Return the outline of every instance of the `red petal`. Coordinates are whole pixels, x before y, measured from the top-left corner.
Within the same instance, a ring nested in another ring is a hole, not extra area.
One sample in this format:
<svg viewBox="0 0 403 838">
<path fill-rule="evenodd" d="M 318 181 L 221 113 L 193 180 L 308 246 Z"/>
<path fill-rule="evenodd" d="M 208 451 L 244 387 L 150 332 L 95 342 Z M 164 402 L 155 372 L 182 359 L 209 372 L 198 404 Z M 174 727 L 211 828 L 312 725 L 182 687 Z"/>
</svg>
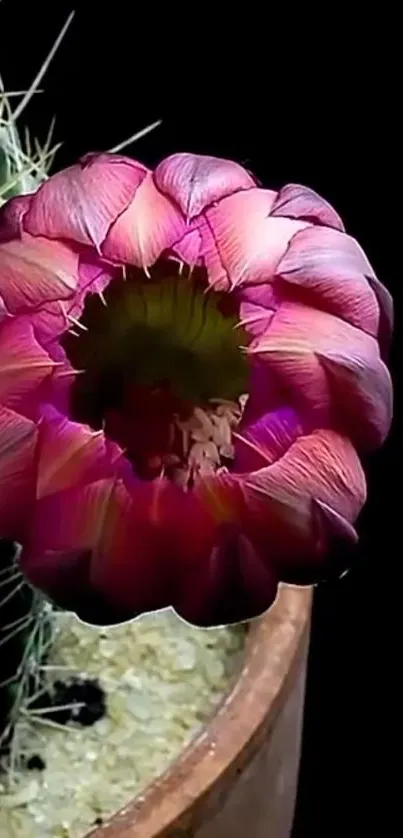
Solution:
<svg viewBox="0 0 403 838">
<path fill-rule="evenodd" d="M 116 263 L 131 263 L 139 267 L 146 268 L 154 263 L 164 250 L 180 239 L 186 230 L 185 220 L 176 206 L 158 191 L 150 174 L 145 178 L 128 207 L 118 218 L 111 228 L 102 247 L 102 254 L 107 258 Z"/>
<path fill-rule="evenodd" d="M 59 238 L 71 239 L 77 242 L 94 245 L 98 250 L 106 236 L 111 225 L 130 203 L 137 189 L 146 176 L 147 170 L 143 165 L 126 157 L 110 154 L 96 154 L 87 156 L 78 163 L 54 175 L 42 185 L 32 199 L 30 207 L 24 219 L 24 228 L 33 235 L 42 235 L 52 239 Z"/>
<path fill-rule="evenodd" d="M 78 255 L 62 242 L 51 242 L 43 238 L 24 235 L 22 239 L 11 240 L 0 244 L 0 294 L 9 312 L 15 314 L 45 305 L 48 301 L 65 300 L 72 296 L 78 284 Z"/>
<path fill-rule="evenodd" d="M 20 541 L 24 533 L 30 510 L 30 505 L 34 497 L 34 470 L 37 433 L 35 424 L 28 419 L 7 408 L 0 406 L 0 536 L 4 538 L 10 538 Z"/>
<path fill-rule="evenodd" d="M 282 218 L 271 218 L 270 213 L 277 193 L 256 188 L 231 195 L 205 211 L 204 216 L 210 231 L 210 236 L 206 238 L 202 226 L 203 248 L 203 257 L 208 270 L 210 283 L 217 289 L 228 290 L 250 283 L 258 283 L 268 281 L 273 277 L 278 263 L 285 251 L 292 236 L 308 225 L 304 222 Z"/>
<path fill-rule="evenodd" d="M 311 227 L 300 232 L 291 240 L 289 248 L 277 267 L 276 275 L 307 292 L 306 303 L 320 306 L 325 310 L 342 318 L 353 325 L 366 331 L 373 336 L 377 336 L 379 324 L 379 304 L 369 281 L 374 277 L 374 273 L 364 253 L 354 239 L 338 231 L 324 228 Z"/>
<path fill-rule="evenodd" d="M 342 231 L 344 230 L 344 225 L 340 218 L 331 205 L 320 196 L 313 190 L 301 185 L 293 184 L 288 184 L 281 189 L 278 194 L 274 203 L 271 213 L 272 216 L 283 216 L 306 221 L 313 224 L 319 223 Z"/>
<path fill-rule="evenodd" d="M 213 202 L 240 190 L 248 189 L 255 186 L 255 181 L 240 165 L 232 161 L 208 156 L 181 153 L 172 155 L 161 162 L 157 167 L 154 173 L 154 179 L 158 189 L 177 203 L 185 217 L 190 220 Z"/>
</svg>

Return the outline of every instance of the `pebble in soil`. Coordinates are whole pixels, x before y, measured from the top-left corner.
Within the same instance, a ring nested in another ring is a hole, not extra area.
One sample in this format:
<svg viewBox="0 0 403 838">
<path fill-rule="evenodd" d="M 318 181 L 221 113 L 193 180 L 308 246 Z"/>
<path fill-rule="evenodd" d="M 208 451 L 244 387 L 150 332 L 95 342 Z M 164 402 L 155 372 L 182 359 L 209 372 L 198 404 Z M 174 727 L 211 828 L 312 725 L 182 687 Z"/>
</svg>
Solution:
<svg viewBox="0 0 403 838">
<path fill-rule="evenodd" d="M 24 755 L 24 766 L 17 773 L 10 788 L 0 776 L 0 836 L 10 838 L 80 838 L 137 794 L 172 761 L 208 718 L 226 691 L 240 666 L 245 633 L 242 627 L 207 630 L 194 629 L 168 611 L 142 618 L 132 623 L 107 629 L 96 629 L 83 625 L 72 614 L 56 614 L 56 635 L 48 661 L 49 695 L 42 696 L 33 712 L 20 720 L 17 727 L 18 747 Z M 64 712 L 57 707 L 74 705 Z"/>
</svg>

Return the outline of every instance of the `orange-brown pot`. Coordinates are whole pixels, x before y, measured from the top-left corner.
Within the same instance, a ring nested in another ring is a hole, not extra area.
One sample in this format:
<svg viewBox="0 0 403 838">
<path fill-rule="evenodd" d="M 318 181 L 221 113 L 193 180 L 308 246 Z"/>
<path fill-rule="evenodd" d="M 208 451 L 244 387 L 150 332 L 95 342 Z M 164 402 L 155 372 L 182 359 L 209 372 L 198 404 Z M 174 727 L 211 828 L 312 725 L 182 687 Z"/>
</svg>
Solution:
<svg viewBox="0 0 403 838">
<path fill-rule="evenodd" d="M 265 616 L 252 624 L 248 634 L 242 668 L 227 695 L 209 723 L 181 754 L 168 770 L 104 825 L 90 832 L 91 838 L 246 838 L 289 838 L 292 825 L 298 774 L 312 593 L 310 589 L 282 586 L 274 606 Z"/>
</svg>

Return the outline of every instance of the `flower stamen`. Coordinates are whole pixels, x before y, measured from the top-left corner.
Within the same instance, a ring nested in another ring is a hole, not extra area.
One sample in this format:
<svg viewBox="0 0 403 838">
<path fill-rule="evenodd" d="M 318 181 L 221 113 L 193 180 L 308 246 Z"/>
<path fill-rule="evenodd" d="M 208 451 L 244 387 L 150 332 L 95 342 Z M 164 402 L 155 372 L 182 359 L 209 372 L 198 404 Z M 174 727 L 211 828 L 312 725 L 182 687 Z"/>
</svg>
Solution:
<svg viewBox="0 0 403 838">
<path fill-rule="evenodd" d="M 197 480 L 215 473 L 226 468 L 226 462 L 234 460 L 235 450 L 232 441 L 233 430 L 237 427 L 241 419 L 246 402 L 247 396 L 241 396 L 237 402 L 215 399 L 210 400 L 209 405 L 203 409 L 199 406 L 195 407 L 191 416 L 185 420 L 176 419 L 176 426 L 181 435 L 182 464 L 173 469 L 171 475 L 173 482 L 185 491 L 190 490 Z"/>
</svg>

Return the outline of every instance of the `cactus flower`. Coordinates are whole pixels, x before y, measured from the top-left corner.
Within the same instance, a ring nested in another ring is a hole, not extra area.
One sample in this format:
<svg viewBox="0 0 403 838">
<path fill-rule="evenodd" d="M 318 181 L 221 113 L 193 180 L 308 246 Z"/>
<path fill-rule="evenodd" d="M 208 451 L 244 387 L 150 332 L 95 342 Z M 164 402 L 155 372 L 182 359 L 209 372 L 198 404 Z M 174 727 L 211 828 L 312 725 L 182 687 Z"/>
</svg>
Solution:
<svg viewBox="0 0 403 838">
<path fill-rule="evenodd" d="M 248 619 L 267 610 L 275 599 L 279 581 L 325 576 L 334 544 L 356 542 L 355 523 L 367 496 L 361 456 L 383 444 L 391 423 L 392 387 L 385 360 L 392 329 L 392 302 L 358 243 L 347 234 L 334 209 L 311 189 L 291 184 L 277 191 L 261 188 L 252 175 L 235 162 L 190 154 L 174 154 L 151 171 L 133 159 L 111 154 L 92 154 L 51 177 L 32 194 L 9 199 L 0 212 L 0 535 L 21 543 L 21 565 L 27 578 L 60 606 L 74 610 L 84 621 L 107 624 L 169 606 L 195 625 L 214 625 Z"/>
</svg>

